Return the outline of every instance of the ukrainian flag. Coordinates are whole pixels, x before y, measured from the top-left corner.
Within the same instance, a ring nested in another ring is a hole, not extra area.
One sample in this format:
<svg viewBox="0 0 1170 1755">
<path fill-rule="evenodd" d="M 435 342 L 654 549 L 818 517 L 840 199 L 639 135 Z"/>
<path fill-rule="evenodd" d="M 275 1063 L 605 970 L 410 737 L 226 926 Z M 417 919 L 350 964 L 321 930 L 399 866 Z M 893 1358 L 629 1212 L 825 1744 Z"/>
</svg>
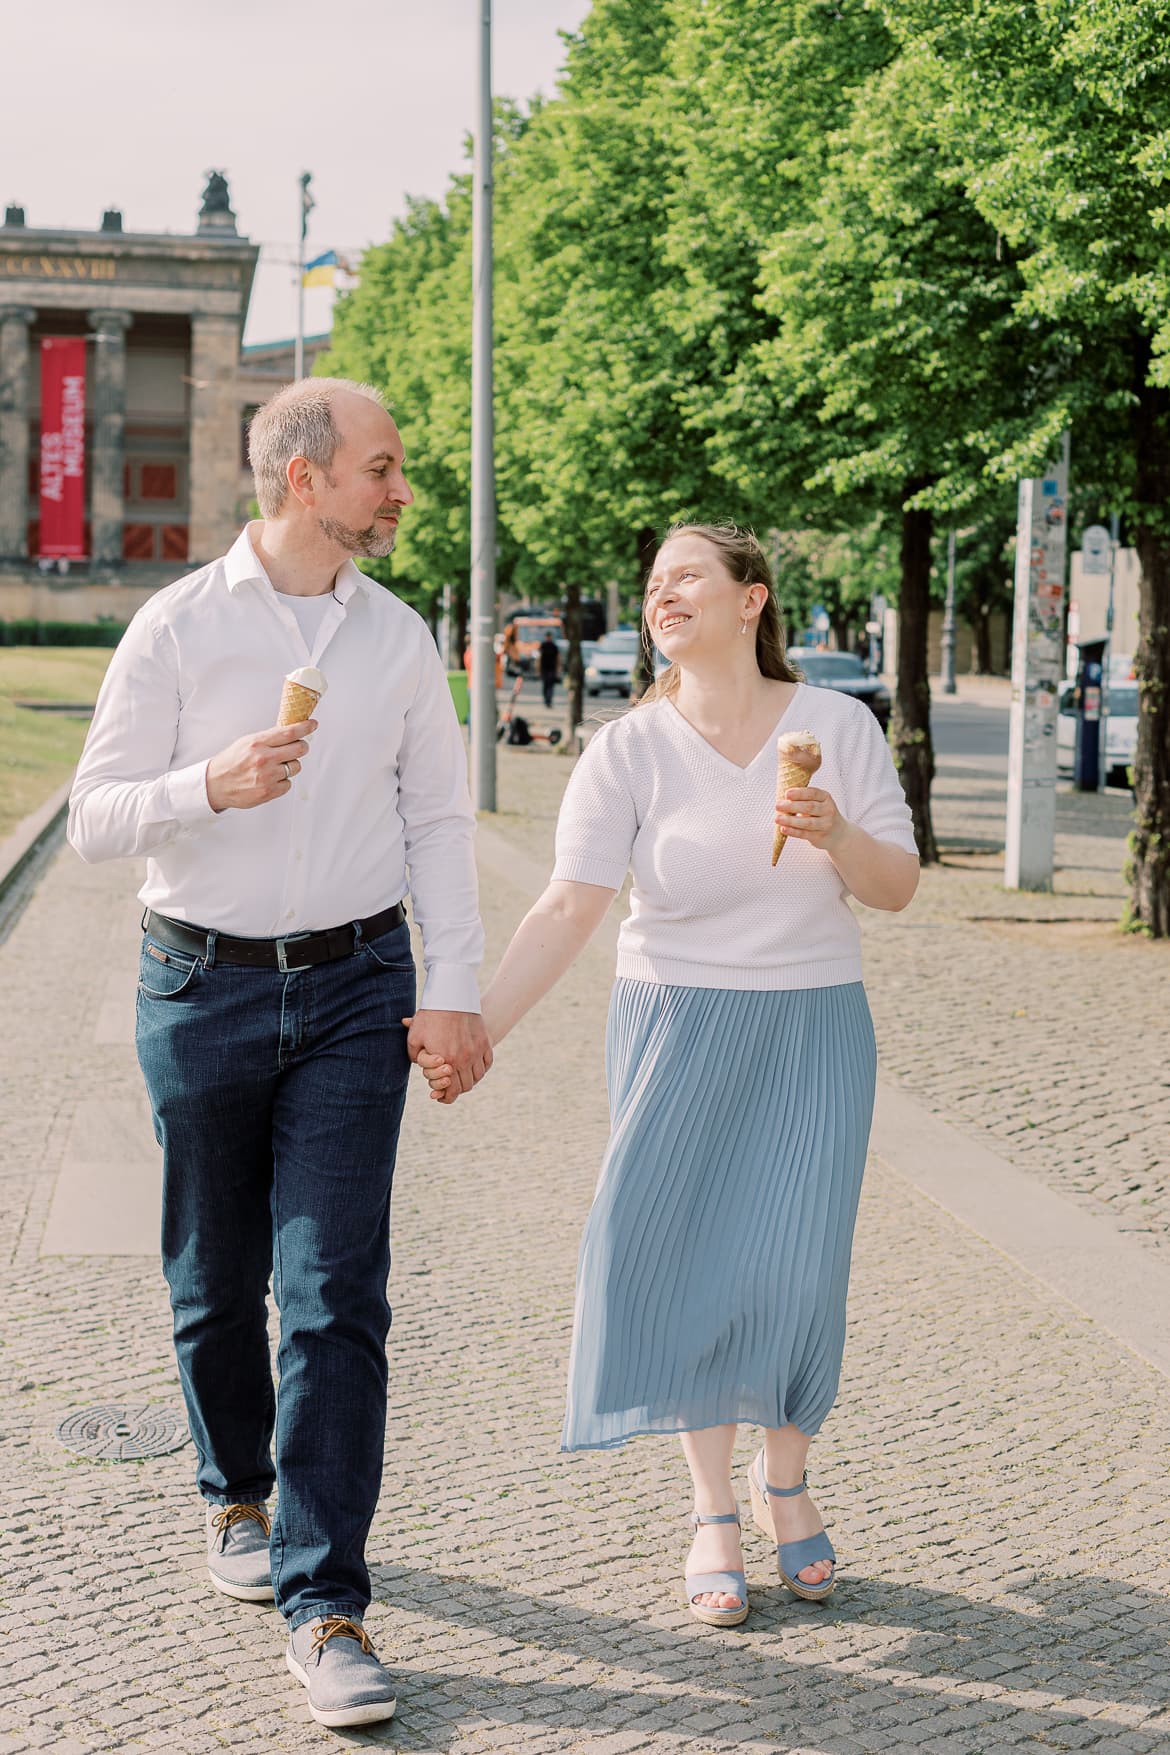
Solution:
<svg viewBox="0 0 1170 1755">
<path fill-rule="evenodd" d="M 338 272 L 347 272 L 347 265 L 335 251 L 329 251 L 306 263 L 302 275 L 302 287 L 320 286 L 334 286 Z"/>
</svg>

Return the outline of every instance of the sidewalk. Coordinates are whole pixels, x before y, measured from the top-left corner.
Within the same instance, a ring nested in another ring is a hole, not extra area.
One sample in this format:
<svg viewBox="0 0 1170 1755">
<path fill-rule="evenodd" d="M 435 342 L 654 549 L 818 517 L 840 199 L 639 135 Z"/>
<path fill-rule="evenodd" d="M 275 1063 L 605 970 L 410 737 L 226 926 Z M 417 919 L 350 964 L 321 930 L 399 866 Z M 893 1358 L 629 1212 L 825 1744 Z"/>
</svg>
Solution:
<svg viewBox="0 0 1170 1755">
<path fill-rule="evenodd" d="M 490 1080 L 448 1112 L 411 1092 L 395 1196 L 391 1402 L 385 1487 L 371 1542 L 376 1592 L 369 1625 L 400 1682 L 399 1717 L 383 1731 L 336 1736 L 315 1726 L 283 1665 L 281 1629 L 271 1609 L 230 1603 L 207 1588 L 189 1448 L 144 1463 L 94 1464 L 70 1456 L 53 1434 L 67 1412 L 104 1402 L 179 1404 L 164 1286 L 152 1248 L 152 1146 L 131 1045 L 137 907 L 128 868 L 87 868 L 63 853 L 0 950 L 0 1246 L 3 1250 L 0 1591 L 7 1687 L 0 1696 L 0 1752 L 166 1749 L 177 1755 L 282 1755 L 343 1744 L 472 1755 L 489 1750 L 827 1755 L 857 1751 L 1160 1750 L 1170 1746 L 1170 1546 L 1167 1378 L 1058 1292 L 1026 1236 L 986 1238 L 950 1210 L 945 1172 L 931 1197 L 913 1140 L 884 1137 L 862 1200 L 842 1398 L 811 1458 L 813 1482 L 842 1559 L 842 1584 L 829 1605 L 798 1605 L 779 1586 L 763 1539 L 746 1538 L 753 1616 L 737 1635 L 699 1628 L 681 1602 L 688 1496 L 677 1446 L 644 1439 L 610 1454 L 557 1454 L 576 1251 L 606 1133 L 602 1033 L 612 966 L 612 927 L 502 1050 Z M 1118 822 L 1111 798 L 1062 804 L 1061 871 L 1054 897 L 1007 896 L 978 847 L 931 874 L 907 917 L 865 917 L 868 976 L 887 1083 L 895 1097 L 956 1126 L 955 1150 L 976 1134 L 1059 1206 L 1098 1225 L 1104 1256 L 1118 1241 L 1168 1278 L 1164 1176 L 1166 949 L 1116 936 Z M 481 836 L 489 968 L 547 872 L 552 818 L 569 763 L 542 748 L 501 751 L 501 814 Z M 943 839 L 993 840 L 993 790 L 966 773 L 939 784 Z M 1058 1114 L 1041 1086 L 1055 1071 L 1066 1097 Z"/>
</svg>

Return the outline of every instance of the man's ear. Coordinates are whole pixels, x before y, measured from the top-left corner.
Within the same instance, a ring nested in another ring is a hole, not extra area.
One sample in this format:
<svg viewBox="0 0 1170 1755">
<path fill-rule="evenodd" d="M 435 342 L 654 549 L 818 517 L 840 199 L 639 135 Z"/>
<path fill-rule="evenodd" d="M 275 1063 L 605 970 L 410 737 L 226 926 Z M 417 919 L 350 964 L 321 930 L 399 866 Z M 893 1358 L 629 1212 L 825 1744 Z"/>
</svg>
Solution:
<svg viewBox="0 0 1170 1755">
<path fill-rule="evenodd" d="M 308 460 L 301 456 L 294 456 L 289 462 L 286 469 L 286 477 L 290 491 L 298 501 L 307 506 L 315 504 L 315 492 L 312 466 Z"/>
</svg>

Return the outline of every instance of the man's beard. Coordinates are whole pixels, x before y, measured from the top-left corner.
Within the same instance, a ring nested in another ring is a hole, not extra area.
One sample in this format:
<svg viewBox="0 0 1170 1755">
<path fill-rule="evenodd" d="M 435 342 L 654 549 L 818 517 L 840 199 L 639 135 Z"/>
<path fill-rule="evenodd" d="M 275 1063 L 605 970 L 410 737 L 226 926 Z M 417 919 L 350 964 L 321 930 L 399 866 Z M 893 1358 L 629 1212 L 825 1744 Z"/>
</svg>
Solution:
<svg viewBox="0 0 1170 1755">
<path fill-rule="evenodd" d="M 337 519 L 326 517 L 319 520 L 319 527 L 325 536 L 352 556 L 361 556 L 367 558 L 383 558 L 389 556 L 394 549 L 397 533 L 395 527 L 387 531 L 380 530 L 377 523 L 360 530 L 349 526 Z"/>
</svg>

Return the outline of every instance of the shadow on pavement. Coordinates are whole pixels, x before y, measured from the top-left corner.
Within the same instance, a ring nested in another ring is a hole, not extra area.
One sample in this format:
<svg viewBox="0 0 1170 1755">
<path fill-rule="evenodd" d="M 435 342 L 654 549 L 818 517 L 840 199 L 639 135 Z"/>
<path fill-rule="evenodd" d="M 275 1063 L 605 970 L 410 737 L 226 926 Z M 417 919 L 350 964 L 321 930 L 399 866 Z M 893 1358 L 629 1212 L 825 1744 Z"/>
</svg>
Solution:
<svg viewBox="0 0 1170 1755">
<path fill-rule="evenodd" d="M 445 1747 L 409 1730 L 413 1706 L 425 1722 L 441 1695 L 445 1717 L 457 1701 L 476 1720 L 611 1732 L 625 1729 L 676 1736 L 712 1714 L 727 1721 L 701 1725 L 714 1746 L 765 1740 L 775 1748 L 807 1749 L 813 1733 L 847 1735 L 899 1723 L 901 1747 L 931 1741 L 955 1729 L 958 1713 L 978 1748 L 977 1724 L 995 1725 L 998 1736 L 1022 1731 L 1061 1743 L 1057 1727 L 1091 1726 L 1094 1737 L 1141 1735 L 1140 1718 L 1170 1709 L 1170 1674 L 1163 1659 L 1170 1632 L 1170 1601 L 1154 1592 L 1102 1578 L 1031 1575 L 1009 1588 L 1019 1607 L 902 1583 L 844 1578 L 837 1598 L 827 1605 L 797 1604 L 781 1586 L 751 1591 L 753 1613 L 743 1630 L 722 1633 L 688 1625 L 680 1633 L 618 1613 L 609 1614 L 551 1597 L 529 1596 L 467 1578 L 386 1566 L 373 1571 L 378 1600 L 467 1630 L 477 1672 L 470 1674 L 405 1669 L 389 1658 L 403 1689 L 395 1740 L 405 1747 Z M 581 1663 L 640 1674 L 637 1688 L 580 1676 L 552 1682 L 546 1675 L 510 1681 L 508 1672 L 553 1649 L 570 1673 Z M 784 1653 L 784 1632 L 819 1624 L 840 1650 L 839 1658 L 789 1660 Z M 873 1629 L 874 1640 L 842 1640 L 848 1627 Z M 1158 1727 L 1170 1743 L 1170 1722 Z"/>
</svg>

